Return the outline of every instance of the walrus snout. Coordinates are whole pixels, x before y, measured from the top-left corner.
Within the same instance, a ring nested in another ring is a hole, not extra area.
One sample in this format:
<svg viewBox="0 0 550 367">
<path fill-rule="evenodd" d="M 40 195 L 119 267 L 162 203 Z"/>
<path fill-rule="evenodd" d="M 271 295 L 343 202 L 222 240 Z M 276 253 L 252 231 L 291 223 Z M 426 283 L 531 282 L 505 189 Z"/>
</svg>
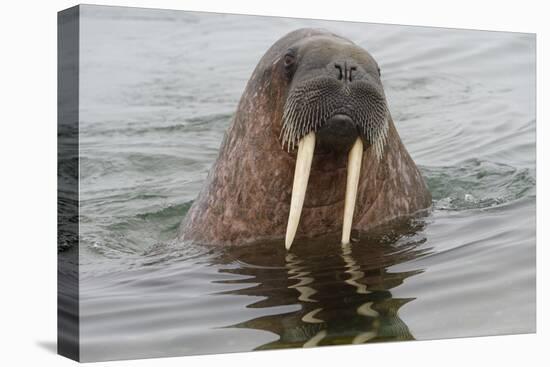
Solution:
<svg viewBox="0 0 550 367">
<path fill-rule="evenodd" d="M 320 129 L 317 134 L 316 152 L 325 152 L 332 151 L 338 153 L 344 153 L 348 152 L 359 135 L 356 125 L 350 116 L 338 113 L 331 117 Z"/>
</svg>

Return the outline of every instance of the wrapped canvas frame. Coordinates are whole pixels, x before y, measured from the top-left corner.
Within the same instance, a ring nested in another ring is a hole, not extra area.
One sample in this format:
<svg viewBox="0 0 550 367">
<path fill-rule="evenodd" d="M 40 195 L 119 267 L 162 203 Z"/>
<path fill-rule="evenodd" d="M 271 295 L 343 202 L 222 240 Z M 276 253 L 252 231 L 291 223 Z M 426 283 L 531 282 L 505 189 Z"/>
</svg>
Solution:
<svg viewBox="0 0 550 367">
<path fill-rule="evenodd" d="M 81 26 L 82 6 L 76 7 L 61 11 L 58 16 L 58 152 L 58 353 L 74 360 L 93 360 L 81 351 L 82 339 L 86 337 L 80 321 L 83 315 L 81 306 L 82 282 L 79 266 L 81 262 L 80 233 L 81 206 L 80 187 L 80 160 L 81 136 L 80 114 L 82 90 L 81 79 L 81 41 L 82 37 Z M 343 247 L 341 256 L 345 264 L 344 274 L 352 277 L 344 282 L 354 287 L 361 294 L 364 284 L 355 281 L 366 275 L 350 247 Z M 393 283 L 382 296 L 399 305 L 393 310 L 396 316 L 401 307 L 416 298 L 406 296 L 393 298 L 389 289 L 403 283 L 409 277 L 414 277 L 425 270 L 404 272 L 405 276 L 392 278 Z M 300 278 L 300 263 L 290 255 L 285 260 L 289 270 L 288 279 L 296 280 L 299 284 L 288 288 L 298 289 L 303 282 L 307 283 L 307 279 Z M 467 206 L 485 205 L 467 191 L 456 200 Z M 525 328 L 517 332 L 533 332 L 532 321 L 530 317 L 526 321 Z M 407 327 L 406 323 L 396 317 L 390 323 L 390 328 L 396 325 Z M 363 304 L 362 312 L 371 316 L 377 312 L 371 310 Z M 384 267 L 379 277 L 391 277 L 392 273 Z M 270 293 L 256 295 L 252 290 L 247 296 L 262 296 L 270 298 Z M 471 163 L 464 169 L 474 171 L 477 162 Z M 413 335 L 407 331 L 403 339 L 413 339 Z M 313 316 L 307 320 L 319 321 L 313 309 Z M 172 352 L 167 352 L 156 356 L 164 355 L 168 356 L 179 355 Z M 404 260 L 400 259 L 388 266 L 399 265 Z M 264 320 L 259 320 L 257 329 L 262 329 Z M 177 210 L 188 210 L 187 202 Z M 372 335 L 361 335 L 365 341 Z M 496 167 L 496 174 L 501 174 L 500 167 Z M 275 343 L 267 348 L 281 346 Z M 452 207 L 452 202 L 442 202 Z M 531 305 L 530 299 L 524 309 Z M 528 182 L 533 188 L 535 182 Z M 417 260 L 413 255 L 411 262 Z M 531 178 L 527 172 L 527 181 Z M 300 290 L 300 298 L 304 297 Z M 349 75 L 345 67 L 345 74 Z M 148 356 L 144 354 L 138 356 Z"/>
<path fill-rule="evenodd" d="M 69 358 L 76 360 L 80 360 L 79 325 L 79 182 L 79 46 L 79 5 L 62 11 L 58 15 L 58 120 L 57 124 L 58 136 L 58 221 L 58 281 L 57 285 L 58 289 L 58 353 Z"/>
</svg>

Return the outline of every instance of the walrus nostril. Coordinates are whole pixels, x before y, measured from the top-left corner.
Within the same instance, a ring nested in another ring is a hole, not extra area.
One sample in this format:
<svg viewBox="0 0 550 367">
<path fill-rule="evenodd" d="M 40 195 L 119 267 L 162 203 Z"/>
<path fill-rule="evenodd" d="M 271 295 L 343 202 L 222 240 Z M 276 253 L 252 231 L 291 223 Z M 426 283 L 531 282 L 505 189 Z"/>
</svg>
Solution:
<svg viewBox="0 0 550 367">
<path fill-rule="evenodd" d="M 343 80 L 351 82 L 352 80 L 352 72 L 357 70 L 357 66 L 349 66 L 347 62 L 343 62 L 343 66 L 339 63 L 335 63 L 334 66 L 339 72 L 339 74 L 337 78 L 339 80 Z"/>
<path fill-rule="evenodd" d="M 338 80 L 342 80 L 343 77 L 342 66 L 338 64 L 334 64 L 335 68 L 339 70 L 339 73 Z"/>
<path fill-rule="evenodd" d="M 349 80 L 351 83 L 352 79 L 352 71 L 356 71 L 358 69 L 354 66 L 353 66 L 349 68 Z"/>
</svg>

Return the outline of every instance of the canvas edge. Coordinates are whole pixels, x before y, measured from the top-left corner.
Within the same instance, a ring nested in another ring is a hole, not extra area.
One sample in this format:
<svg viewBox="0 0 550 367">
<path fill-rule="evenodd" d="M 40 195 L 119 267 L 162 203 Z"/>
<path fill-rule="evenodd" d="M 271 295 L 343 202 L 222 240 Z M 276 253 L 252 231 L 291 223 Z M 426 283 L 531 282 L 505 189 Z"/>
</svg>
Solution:
<svg viewBox="0 0 550 367">
<path fill-rule="evenodd" d="M 80 357 L 79 296 L 79 83 L 80 7 L 79 5 L 58 12 L 57 20 L 57 353 L 68 358 L 79 361 Z"/>
</svg>

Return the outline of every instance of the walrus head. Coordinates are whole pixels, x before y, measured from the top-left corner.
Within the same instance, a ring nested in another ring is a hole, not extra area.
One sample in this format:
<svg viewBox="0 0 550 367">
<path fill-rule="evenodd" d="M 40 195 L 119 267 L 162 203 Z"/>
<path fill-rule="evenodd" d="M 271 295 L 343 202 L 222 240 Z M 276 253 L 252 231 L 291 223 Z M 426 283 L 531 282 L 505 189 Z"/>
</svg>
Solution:
<svg viewBox="0 0 550 367">
<path fill-rule="evenodd" d="M 354 209 L 364 147 L 373 146 L 377 159 L 381 159 L 388 130 L 388 109 L 382 85 L 380 81 L 380 69 L 375 60 L 368 52 L 347 40 L 329 35 L 321 34 L 297 41 L 281 55 L 280 68 L 289 81 L 288 94 L 284 107 L 282 128 L 280 134 L 281 144 L 289 151 L 298 147 L 290 213 L 287 228 L 285 243 L 286 249 L 290 248 L 295 236 L 306 192 L 312 159 L 315 149 L 349 152 L 342 239 L 343 244 L 349 243 Z"/>
<path fill-rule="evenodd" d="M 180 227 L 179 239 L 211 244 L 238 245 L 263 241 L 283 241 L 288 250 L 295 239 L 341 234 L 341 243 L 349 243 L 352 226 L 359 234 L 370 228 L 430 206 L 431 197 L 419 172 L 402 143 L 391 118 L 380 78 L 380 67 L 367 51 L 348 40 L 325 30 L 313 29 L 299 29 L 284 36 L 274 43 L 260 60 L 246 86 L 233 119 L 226 133 L 218 156 L 202 190 Z"/>
<path fill-rule="evenodd" d="M 381 157 L 388 128 L 387 117 L 387 105 L 382 85 L 380 81 L 380 69 L 376 62 L 368 52 L 349 41 L 340 38 L 318 35 L 292 45 L 282 56 L 282 65 L 286 77 L 290 79 L 289 92 L 284 106 L 283 125 L 280 136 L 283 145 L 289 150 L 297 146 L 300 140 L 311 132 L 315 132 L 319 140 L 317 144 L 320 148 L 341 151 L 349 150 L 356 138 L 360 137 L 365 145 L 374 144 L 377 157 Z"/>
</svg>

